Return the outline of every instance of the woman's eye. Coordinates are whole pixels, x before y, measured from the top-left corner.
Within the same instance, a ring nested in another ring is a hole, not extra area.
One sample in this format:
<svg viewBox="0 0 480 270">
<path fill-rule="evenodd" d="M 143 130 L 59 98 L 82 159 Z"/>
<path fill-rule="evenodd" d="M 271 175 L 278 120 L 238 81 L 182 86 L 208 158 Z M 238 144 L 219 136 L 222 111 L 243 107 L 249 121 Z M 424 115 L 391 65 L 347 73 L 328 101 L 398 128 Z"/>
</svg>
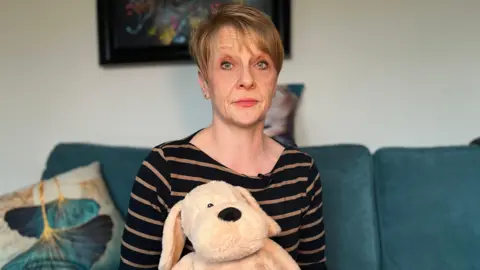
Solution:
<svg viewBox="0 0 480 270">
<path fill-rule="evenodd" d="M 207 207 L 209 208 L 213 206 L 213 204 L 212 203 L 208 203 Z"/>
<path fill-rule="evenodd" d="M 221 63 L 221 67 L 224 69 L 230 69 L 232 68 L 232 64 L 228 62 L 225 61 Z"/>
<path fill-rule="evenodd" d="M 262 61 L 257 64 L 257 65 L 260 69 L 264 69 L 268 68 L 268 63 L 266 61 Z"/>
</svg>

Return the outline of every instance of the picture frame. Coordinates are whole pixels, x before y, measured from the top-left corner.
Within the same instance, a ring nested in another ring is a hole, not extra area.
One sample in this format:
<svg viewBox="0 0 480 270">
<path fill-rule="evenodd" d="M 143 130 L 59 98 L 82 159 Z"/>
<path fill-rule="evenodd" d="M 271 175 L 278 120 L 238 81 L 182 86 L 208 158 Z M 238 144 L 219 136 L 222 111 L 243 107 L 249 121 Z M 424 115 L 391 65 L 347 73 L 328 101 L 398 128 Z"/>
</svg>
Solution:
<svg viewBox="0 0 480 270">
<path fill-rule="evenodd" d="M 188 49 L 188 41 L 189 27 L 197 20 L 203 16 L 207 16 L 205 12 L 219 3 L 232 2 L 240 2 L 257 7 L 271 17 L 281 36 L 284 47 L 286 59 L 290 58 L 291 50 L 291 13 L 291 0 L 164 0 L 97 0 L 97 24 L 99 64 L 103 66 L 119 64 L 150 63 L 192 62 Z M 197 6 L 191 6 L 193 2 Z"/>
</svg>

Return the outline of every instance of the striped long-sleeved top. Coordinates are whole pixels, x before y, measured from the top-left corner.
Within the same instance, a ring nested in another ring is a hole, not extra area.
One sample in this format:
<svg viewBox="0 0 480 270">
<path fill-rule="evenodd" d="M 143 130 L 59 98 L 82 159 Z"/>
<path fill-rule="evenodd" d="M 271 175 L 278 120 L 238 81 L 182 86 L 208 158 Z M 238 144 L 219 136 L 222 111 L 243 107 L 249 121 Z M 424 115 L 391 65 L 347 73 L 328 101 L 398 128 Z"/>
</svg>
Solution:
<svg viewBox="0 0 480 270">
<path fill-rule="evenodd" d="M 187 138 L 162 144 L 153 148 L 141 165 L 132 189 L 127 217 L 122 240 L 120 269 L 157 269 L 161 253 L 163 226 L 169 209 L 195 187 L 211 180 L 220 180 L 243 187 L 249 190 L 265 212 L 271 216 L 282 228 L 281 235 L 272 238 L 292 256 L 302 269 L 326 270 L 325 235 L 322 210 L 322 187 L 319 173 L 312 157 L 292 147 L 286 147 L 276 164 L 270 173 L 254 177 L 240 174 L 221 164 L 189 142 L 192 135 Z M 193 250 L 188 238 L 182 256 Z"/>
</svg>

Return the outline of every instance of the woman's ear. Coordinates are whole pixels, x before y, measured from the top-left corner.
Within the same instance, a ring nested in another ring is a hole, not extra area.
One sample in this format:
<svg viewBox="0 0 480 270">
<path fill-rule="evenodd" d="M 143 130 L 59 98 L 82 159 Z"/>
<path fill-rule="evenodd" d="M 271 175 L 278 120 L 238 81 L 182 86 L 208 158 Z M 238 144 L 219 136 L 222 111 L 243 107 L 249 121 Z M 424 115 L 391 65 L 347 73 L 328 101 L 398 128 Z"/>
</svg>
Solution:
<svg viewBox="0 0 480 270">
<path fill-rule="evenodd" d="M 198 79 L 200 86 L 202 90 L 203 96 L 204 94 L 205 99 L 209 99 L 209 92 L 208 83 L 206 78 L 201 71 L 198 71 Z"/>
<path fill-rule="evenodd" d="M 179 202 L 175 204 L 169 212 L 169 213 L 164 224 L 162 240 L 162 251 L 161 255 L 158 270 L 171 270 L 174 265 L 178 262 L 182 253 L 186 239 L 182 229 L 181 214 L 181 207 L 183 201 L 179 201 Z"/>
<path fill-rule="evenodd" d="M 277 235 L 281 232 L 281 228 L 276 221 L 272 218 L 266 213 L 265 213 L 256 200 L 247 189 L 244 188 L 239 186 L 234 187 L 247 202 L 250 206 L 257 210 L 264 218 L 266 222 L 268 230 L 268 237 L 276 236 Z"/>
</svg>

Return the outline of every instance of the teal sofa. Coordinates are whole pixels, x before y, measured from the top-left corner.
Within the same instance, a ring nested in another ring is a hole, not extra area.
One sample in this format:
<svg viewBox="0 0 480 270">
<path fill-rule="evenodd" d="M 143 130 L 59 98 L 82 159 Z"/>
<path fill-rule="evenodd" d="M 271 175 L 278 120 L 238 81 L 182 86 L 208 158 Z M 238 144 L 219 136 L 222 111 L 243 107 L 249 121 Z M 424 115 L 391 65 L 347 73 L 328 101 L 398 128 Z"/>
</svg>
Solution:
<svg viewBox="0 0 480 270">
<path fill-rule="evenodd" d="M 480 146 L 462 146 L 419 148 L 383 148 L 372 153 L 362 145 L 348 145 L 344 144 L 301 148 L 316 158 L 324 186 L 324 212 L 327 236 L 327 250 L 329 270 L 467 270 L 480 269 Z M 48 158 L 42 178 L 49 178 L 54 175 L 97 160 L 101 162 L 103 172 L 112 197 L 122 214 L 126 214 L 131 186 L 138 168 L 149 149 L 74 143 L 64 143 L 55 146 Z"/>
</svg>

